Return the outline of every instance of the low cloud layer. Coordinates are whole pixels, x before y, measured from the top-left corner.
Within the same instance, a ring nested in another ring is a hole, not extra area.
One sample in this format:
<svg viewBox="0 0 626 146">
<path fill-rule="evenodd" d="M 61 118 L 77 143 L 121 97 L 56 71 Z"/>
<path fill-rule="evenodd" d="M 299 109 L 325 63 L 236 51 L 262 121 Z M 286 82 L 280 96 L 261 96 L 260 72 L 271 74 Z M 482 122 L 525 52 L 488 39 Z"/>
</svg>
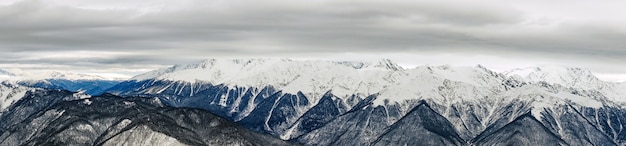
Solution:
<svg viewBox="0 0 626 146">
<path fill-rule="evenodd" d="M 449 56 L 433 60 L 445 64 L 466 63 L 477 55 L 501 60 L 485 59 L 472 62 L 498 66 L 520 66 L 514 62 L 532 62 L 538 64 L 558 64 L 588 68 L 596 72 L 626 75 L 626 20 L 620 17 L 624 12 L 620 7 L 626 3 L 618 1 L 594 2 L 557 0 L 548 2 L 532 1 L 511 1 L 503 2 L 487 0 L 479 1 L 446 0 L 437 2 L 427 1 L 249 1 L 245 0 L 215 1 L 186 0 L 178 1 L 149 1 L 58 0 L 52 1 L 34 0 L 14 1 L 0 5 L 0 52 L 0 64 L 15 66 L 21 64 L 63 66 L 67 69 L 77 68 L 86 69 L 152 69 L 158 66 L 192 62 L 203 58 L 269 57 L 340 58 L 341 54 L 368 56 L 375 54 L 412 65 L 426 64 L 420 59 L 410 60 L 418 56 Z M 344 56 L 348 58 L 359 58 L 352 56 Z"/>
</svg>

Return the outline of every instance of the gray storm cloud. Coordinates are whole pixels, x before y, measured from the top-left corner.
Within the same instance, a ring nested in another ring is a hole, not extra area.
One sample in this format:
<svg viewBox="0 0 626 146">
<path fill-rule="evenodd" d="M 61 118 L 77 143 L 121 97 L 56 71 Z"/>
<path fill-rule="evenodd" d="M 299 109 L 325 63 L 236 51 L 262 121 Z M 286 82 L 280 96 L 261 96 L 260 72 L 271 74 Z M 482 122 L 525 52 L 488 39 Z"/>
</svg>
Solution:
<svg viewBox="0 0 626 146">
<path fill-rule="evenodd" d="M 103 1 L 93 1 L 93 5 L 87 5 L 88 1 L 77 1 L 67 0 L 54 2 L 33 0 L 26 0 L 0 6 L 0 51 L 0 64 L 59 64 L 71 66 L 85 66 L 116 67 L 126 65 L 156 64 L 167 65 L 191 61 L 203 58 L 248 56 L 309 57 L 311 53 L 321 56 L 340 53 L 375 54 L 380 53 L 423 54 L 456 54 L 463 56 L 478 54 L 505 57 L 514 56 L 518 59 L 548 58 L 567 65 L 568 60 L 587 61 L 587 67 L 603 72 L 626 73 L 626 67 L 626 27 L 625 23 L 604 16 L 597 20 L 591 14 L 576 20 L 577 15 L 557 15 L 568 11 L 578 12 L 575 7 L 558 11 L 535 10 L 532 3 L 520 5 L 500 3 L 493 1 L 440 1 L 436 2 L 420 1 L 212 1 L 197 1 L 191 0 L 178 3 L 160 1 L 156 4 L 132 4 L 130 0 L 125 4 L 117 5 Z M 91 53 L 92 57 L 60 56 L 53 52 L 67 52 L 82 51 L 76 55 Z M 607 63 L 623 68 L 605 67 Z M 96 55 L 104 52 L 103 56 Z"/>
</svg>

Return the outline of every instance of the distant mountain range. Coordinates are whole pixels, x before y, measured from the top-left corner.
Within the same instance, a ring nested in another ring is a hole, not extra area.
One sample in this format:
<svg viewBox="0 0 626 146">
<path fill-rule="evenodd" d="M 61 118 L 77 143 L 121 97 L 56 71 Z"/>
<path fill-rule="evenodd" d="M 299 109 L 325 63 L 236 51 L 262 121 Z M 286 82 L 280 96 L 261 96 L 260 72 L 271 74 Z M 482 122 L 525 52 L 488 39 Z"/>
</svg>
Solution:
<svg viewBox="0 0 626 146">
<path fill-rule="evenodd" d="M 243 137 L 234 141 L 241 142 L 247 140 L 251 144 L 351 145 L 626 145 L 626 83 L 600 81 L 590 72 L 584 69 L 553 66 L 532 67 L 502 72 L 495 72 L 479 65 L 474 67 L 436 66 L 422 66 L 406 69 L 386 59 L 375 62 L 311 61 L 283 59 L 250 59 L 222 60 L 210 59 L 196 64 L 178 65 L 145 73 L 128 80 L 117 83 L 104 91 L 111 94 L 94 97 L 74 98 L 37 94 L 39 99 L 34 99 L 33 92 L 63 92 L 46 89 L 36 89 L 6 84 L 2 88 L 2 101 L 12 101 L 3 104 L 2 120 L 15 118 L 15 113 L 32 118 L 55 119 L 75 114 L 71 117 L 104 114 L 103 119 L 115 119 L 123 121 L 125 114 L 74 112 L 103 108 L 119 112 L 129 108 L 138 108 L 139 114 L 164 116 L 180 121 L 160 124 L 179 125 L 193 121 L 201 123 L 211 121 L 202 117 L 214 115 L 223 118 L 223 122 L 233 122 L 252 131 L 253 135 L 263 133 L 292 143 L 277 140 L 258 141 L 259 136 Z M 81 142 L 69 137 L 73 134 L 80 133 L 75 130 L 56 139 L 45 131 L 29 130 L 29 125 L 5 122 L 0 140 L 7 144 L 41 144 L 51 142 L 55 144 L 76 143 L 93 145 L 125 140 L 113 138 L 106 133 L 93 132 Z M 120 136 L 144 135 L 148 134 L 164 141 L 195 145 L 209 145 L 213 142 L 202 137 L 180 136 L 190 132 L 200 133 L 216 130 L 209 127 L 181 126 L 194 130 L 176 132 L 145 120 L 128 119 L 145 123 L 127 127 L 140 132 L 118 132 Z M 33 100 L 54 100 L 58 102 L 38 108 L 30 108 Z M 89 125 L 95 130 L 99 128 L 111 129 L 118 126 Z M 69 81 L 72 86 L 85 86 Z M 147 144 L 134 141 L 127 144 Z M 15 109 L 29 109 L 26 113 Z M 180 111 L 173 115 L 166 111 Z M 20 143 L 24 139 L 31 143 Z M 55 120 L 38 122 L 49 123 Z M 9 76 L 13 74 L 0 72 Z"/>
<path fill-rule="evenodd" d="M 107 89 L 121 82 L 123 80 L 115 79 L 110 79 L 99 76 L 93 75 L 81 74 L 77 74 L 69 72 L 51 71 L 28 72 L 18 69 L 13 69 L 12 71 L 8 71 L 0 69 L 0 82 L 4 82 L 6 84 L 16 84 L 24 86 L 39 88 L 52 89 L 61 89 L 76 92 L 80 91 L 92 95 L 99 95 L 103 93 Z"/>
</svg>

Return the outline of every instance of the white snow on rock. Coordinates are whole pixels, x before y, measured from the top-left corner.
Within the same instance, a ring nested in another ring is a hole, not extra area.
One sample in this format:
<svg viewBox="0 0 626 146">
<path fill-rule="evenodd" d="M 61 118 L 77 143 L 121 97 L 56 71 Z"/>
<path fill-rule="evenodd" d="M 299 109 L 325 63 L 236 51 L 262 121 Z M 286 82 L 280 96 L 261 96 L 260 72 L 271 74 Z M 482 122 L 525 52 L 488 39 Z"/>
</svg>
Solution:
<svg viewBox="0 0 626 146">
<path fill-rule="evenodd" d="M 24 96 L 30 89 L 23 87 L 15 86 L 13 87 L 0 84 L 0 112 L 2 112 L 6 110 L 9 106 L 16 102 Z"/>
<path fill-rule="evenodd" d="M 496 73 L 479 65 L 475 67 L 431 66 L 421 66 L 410 69 L 405 69 L 387 59 L 374 62 L 322 61 L 308 60 L 273 59 L 208 59 L 197 64 L 181 65 L 161 69 L 136 76 L 130 80 L 145 80 L 150 79 L 195 82 L 200 81 L 231 86 L 265 87 L 270 85 L 286 93 L 296 94 L 300 90 L 315 103 L 326 92 L 331 90 L 334 95 L 344 98 L 354 94 L 364 97 L 378 92 L 379 96 L 374 105 L 384 104 L 383 100 L 398 102 L 410 99 L 430 99 L 445 104 L 451 104 L 456 102 L 471 101 L 501 95 L 506 90 L 502 82 L 512 79 L 525 82 L 533 83 L 541 81 L 584 90 L 597 90 L 613 101 L 626 102 L 626 89 L 623 84 L 600 81 L 588 71 L 583 69 L 552 66 L 533 67 L 509 71 L 502 73 Z M 597 106 L 599 102 L 594 102 L 595 99 L 562 93 L 553 93 L 544 96 L 559 97 L 554 99 L 561 103 L 566 100 L 572 101 L 584 106 Z M 546 89 L 532 88 L 539 91 L 524 91 L 532 93 L 543 93 Z M 552 103 L 552 100 L 544 102 Z"/>
<path fill-rule="evenodd" d="M 555 66 L 540 66 L 538 67 L 531 67 L 519 69 L 515 69 L 510 71 L 504 72 L 504 74 L 514 77 L 527 82 L 546 82 L 552 84 L 558 84 L 566 87 L 570 87 L 585 90 L 595 90 L 600 92 L 611 100 L 617 102 L 622 103 L 626 103 L 626 84 L 622 83 L 612 82 L 603 81 L 594 76 L 590 71 L 584 69 L 578 68 L 565 67 Z"/>
<path fill-rule="evenodd" d="M 243 86 L 262 87 L 270 85 L 282 90 L 287 93 L 296 93 L 299 91 L 314 97 L 319 97 L 330 89 L 336 96 L 348 96 L 354 94 L 362 94 L 367 95 L 379 92 L 383 88 L 392 84 L 407 75 L 402 68 L 388 60 L 382 60 L 378 62 L 356 66 L 350 64 L 326 61 L 297 61 L 286 59 L 216 60 L 211 58 L 198 64 L 182 65 L 177 65 L 171 68 L 166 68 L 136 76 L 130 80 L 160 79 L 162 80 L 185 81 L 189 82 L 204 81 L 216 84 L 225 84 L 231 86 Z"/>
</svg>

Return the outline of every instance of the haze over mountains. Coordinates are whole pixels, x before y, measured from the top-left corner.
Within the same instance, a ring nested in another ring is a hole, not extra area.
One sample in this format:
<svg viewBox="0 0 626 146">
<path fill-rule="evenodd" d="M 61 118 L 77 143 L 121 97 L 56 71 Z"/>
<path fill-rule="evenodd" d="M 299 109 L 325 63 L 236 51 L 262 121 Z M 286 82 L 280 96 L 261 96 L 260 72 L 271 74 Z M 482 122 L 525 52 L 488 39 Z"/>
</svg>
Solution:
<svg viewBox="0 0 626 146">
<path fill-rule="evenodd" d="M 82 74 L 60 71 L 45 71 L 29 72 L 21 70 L 22 69 L 13 68 L 9 70 L 11 71 L 0 69 L 0 82 L 3 82 L 5 84 L 16 84 L 30 87 L 34 87 L 50 89 L 61 89 L 76 92 L 80 91 L 88 94 L 95 95 L 99 95 L 103 93 L 107 89 L 120 82 L 123 79 L 115 78 L 106 78 L 101 76 L 93 75 Z"/>
<path fill-rule="evenodd" d="M 552 66 L 529 67 L 498 73 L 479 65 L 474 67 L 440 66 L 420 66 L 413 68 L 403 68 L 388 59 L 372 62 L 324 61 L 280 59 L 210 59 L 195 64 L 177 65 L 145 73 L 115 84 L 103 92 L 111 93 L 93 97 L 83 93 L 73 93 L 42 86 L 27 86 L 18 82 L 4 82 L 2 86 L 2 120 L 11 119 L 1 124 L 0 143 L 33 145 L 42 144 L 97 144 L 110 143 L 147 144 L 138 135 L 151 135 L 151 142 L 160 141 L 191 145 L 211 145 L 216 139 L 210 138 L 216 129 L 204 126 L 216 117 L 222 123 L 243 128 L 217 140 L 232 144 L 254 145 L 259 144 L 346 145 L 603 145 L 626 145 L 626 133 L 623 129 L 626 125 L 626 83 L 600 81 L 589 71 L 583 69 Z M 146 118 L 131 118 L 129 114 L 111 114 L 125 111 L 129 109 L 139 109 L 137 114 Z M 18 124 L 21 120 L 39 121 L 34 124 Z M 171 119 L 171 122 L 155 123 L 153 119 Z M 179 128 L 164 128 L 164 125 L 178 125 Z M 15 76 L 9 72 L 0 72 L 8 76 Z M 72 137 L 77 134 L 85 135 L 80 138 Z M 195 133 L 190 136 L 180 136 Z"/>
</svg>

